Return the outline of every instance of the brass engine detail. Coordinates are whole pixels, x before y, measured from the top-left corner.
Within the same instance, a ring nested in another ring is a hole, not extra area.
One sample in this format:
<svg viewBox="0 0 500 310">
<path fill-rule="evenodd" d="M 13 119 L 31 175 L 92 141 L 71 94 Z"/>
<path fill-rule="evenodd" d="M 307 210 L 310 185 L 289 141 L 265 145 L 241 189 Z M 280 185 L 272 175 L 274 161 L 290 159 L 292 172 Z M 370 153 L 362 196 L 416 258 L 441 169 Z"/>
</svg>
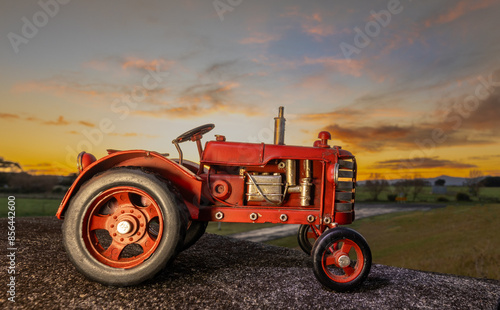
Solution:
<svg viewBox="0 0 500 310">
<path fill-rule="evenodd" d="M 297 160 L 288 159 L 284 162 L 280 162 L 280 164 L 285 163 L 285 171 L 286 183 L 282 184 L 282 175 L 278 173 L 271 174 L 266 172 L 260 174 L 244 172 L 248 178 L 246 184 L 246 196 L 248 202 L 255 201 L 266 201 L 275 204 L 281 204 L 285 198 L 284 195 L 292 193 L 300 193 L 300 206 L 309 206 L 311 201 L 312 173 L 310 160 L 303 160 L 302 170 L 303 172 L 303 176 L 300 180 L 299 184 L 297 184 Z M 283 184 L 286 187 L 283 189 Z"/>
<path fill-rule="evenodd" d="M 248 175 L 249 179 L 246 183 L 247 187 L 247 201 L 264 201 L 268 200 L 275 203 L 280 203 L 283 199 L 283 192 L 282 188 L 283 184 L 281 174 L 275 175 Z M 262 196 L 260 192 L 262 192 Z"/>
<path fill-rule="evenodd" d="M 311 185 L 312 187 L 311 178 L 311 164 L 310 160 L 304 160 L 302 168 L 304 172 L 304 177 L 300 179 L 300 185 L 296 185 L 296 160 L 287 160 L 286 174 L 287 178 L 288 189 L 288 193 L 300 193 L 300 202 L 301 206 L 309 206 L 311 197 Z"/>
<path fill-rule="evenodd" d="M 289 187 L 292 187 L 296 185 L 296 160 L 288 159 L 286 161 L 286 180 Z"/>
</svg>

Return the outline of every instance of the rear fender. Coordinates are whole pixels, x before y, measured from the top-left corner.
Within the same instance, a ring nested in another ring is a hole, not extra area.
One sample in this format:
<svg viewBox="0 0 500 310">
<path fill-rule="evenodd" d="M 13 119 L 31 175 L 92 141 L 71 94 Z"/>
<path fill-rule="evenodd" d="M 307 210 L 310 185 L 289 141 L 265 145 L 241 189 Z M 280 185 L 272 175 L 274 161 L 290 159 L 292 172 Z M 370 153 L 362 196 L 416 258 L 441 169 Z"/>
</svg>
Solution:
<svg viewBox="0 0 500 310">
<path fill-rule="evenodd" d="M 94 162 L 82 171 L 67 192 L 60 205 L 56 215 L 58 219 L 63 219 L 66 210 L 72 197 L 74 196 L 83 184 L 97 174 L 115 167 L 125 166 L 132 167 L 138 167 L 158 174 L 170 181 L 175 188 L 174 191 L 178 192 L 185 203 L 190 213 L 191 219 L 197 219 L 199 211 L 200 197 L 202 190 L 202 179 L 191 171 L 175 162 L 155 152 L 140 150 L 132 150 L 128 151 L 121 151 L 115 152 Z"/>
</svg>

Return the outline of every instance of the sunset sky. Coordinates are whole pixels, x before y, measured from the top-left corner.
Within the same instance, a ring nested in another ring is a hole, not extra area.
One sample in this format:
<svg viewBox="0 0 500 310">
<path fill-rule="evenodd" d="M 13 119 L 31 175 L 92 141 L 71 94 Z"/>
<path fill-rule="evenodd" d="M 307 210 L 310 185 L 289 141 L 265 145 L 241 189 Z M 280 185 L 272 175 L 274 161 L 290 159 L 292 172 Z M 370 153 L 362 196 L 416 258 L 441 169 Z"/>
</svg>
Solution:
<svg viewBox="0 0 500 310">
<path fill-rule="evenodd" d="M 228 141 L 272 143 L 273 121 L 279 106 L 285 106 L 286 128 L 285 144 L 311 146 L 320 130 L 330 130 L 333 144 L 340 145 L 357 156 L 361 181 L 376 172 L 389 179 L 417 174 L 428 178 L 444 174 L 465 178 L 474 168 L 486 175 L 500 175 L 500 2 L 488 0 L 470 1 L 253 1 L 247 0 L 185 1 L 1 1 L 0 6 L 1 43 L 0 48 L 0 158 L 20 163 L 24 170 L 34 173 L 67 174 L 76 171 L 76 156 L 82 149 L 100 157 L 106 155 L 106 149 L 147 149 L 178 156 L 170 141 L 186 130 L 207 123 L 215 123 L 215 129 L 204 137 L 204 141 L 215 139 L 213 134 L 224 134 Z M 197 161 L 198 157 L 194 143 L 181 144 L 187 158 Z"/>
</svg>

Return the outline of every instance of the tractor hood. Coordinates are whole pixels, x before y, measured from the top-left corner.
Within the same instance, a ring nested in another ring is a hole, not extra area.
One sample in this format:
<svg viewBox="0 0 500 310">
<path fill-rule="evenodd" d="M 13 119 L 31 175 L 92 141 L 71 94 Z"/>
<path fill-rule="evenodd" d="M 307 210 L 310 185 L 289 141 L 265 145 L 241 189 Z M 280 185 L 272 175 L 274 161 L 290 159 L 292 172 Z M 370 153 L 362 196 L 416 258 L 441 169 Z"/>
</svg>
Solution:
<svg viewBox="0 0 500 310">
<path fill-rule="evenodd" d="M 335 146 L 333 148 L 315 147 L 290 146 L 286 145 L 246 143 L 219 141 L 210 141 L 206 143 L 201 160 L 201 164 L 214 165 L 247 166 L 259 166 L 267 164 L 270 160 L 277 159 L 299 159 L 322 160 L 328 162 L 335 162 L 337 156 L 341 158 L 351 158 L 354 156 L 349 152 L 341 149 L 341 147 Z"/>
</svg>

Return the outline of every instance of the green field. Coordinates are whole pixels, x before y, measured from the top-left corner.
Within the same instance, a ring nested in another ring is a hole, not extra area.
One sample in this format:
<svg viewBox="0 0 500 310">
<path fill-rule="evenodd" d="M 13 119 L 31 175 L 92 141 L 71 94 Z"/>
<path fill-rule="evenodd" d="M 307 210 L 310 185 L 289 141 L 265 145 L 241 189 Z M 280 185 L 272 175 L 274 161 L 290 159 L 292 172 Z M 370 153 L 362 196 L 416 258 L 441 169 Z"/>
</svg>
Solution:
<svg viewBox="0 0 500 310">
<path fill-rule="evenodd" d="M 35 198 L 20 198 L 16 197 L 15 202 L 16 213 L 16 217 L 41 216 L 55 216 L 60 203 L 62 199 Z M 8 201 L 7 197 L 0 197 L 0 217 L 7 217 L 8 211 Z"/>
<path fill-rule="evenodd" d="M 410 212 L 387 214 L 359 220 L 348 226 L 362 234 L 367 240 L 372 251 L 373 262 L 381 264 L 420 270 L 500 280 L 500 236 L 498 227 L 500 227 L 500 204 L 486 204 L 484 205 L 466 205 L 450 206 L 423 212 Z M 266 242 L 274 245 L 290 247 L 299 249 L 297 245 L 296 236 Z"/>
</svg>

